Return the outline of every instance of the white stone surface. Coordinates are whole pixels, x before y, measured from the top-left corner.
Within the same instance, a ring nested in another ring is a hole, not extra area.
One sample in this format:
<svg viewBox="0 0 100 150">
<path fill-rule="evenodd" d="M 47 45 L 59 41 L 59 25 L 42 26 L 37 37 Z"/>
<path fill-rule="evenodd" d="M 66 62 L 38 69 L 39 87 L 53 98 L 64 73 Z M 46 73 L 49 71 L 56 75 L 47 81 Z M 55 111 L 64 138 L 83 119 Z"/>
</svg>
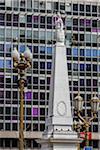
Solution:
<svg viewBox="0 0 100 150">
<path fill-rule="evenodd" d="M 73 123 L 72 118 L 71 110 L 70 97 L 69 88 L 68 73 L 67 68 L 66 53 L 66 49 L 65 45 L 63 45 L 59 43 L 58 42 L 55 46 L 54 62 L 53 63 L 54 65 L 52 69 L 53 70 L 52 75 L 53 78 L 51 80 L 51 89 L 50 94 L 49 109 L 48 116 L 49 114 L 48 121 L 48 127 L 49 131 L 51 130 L 58 129 L 58 130 L 62 129 L 62 125 L 64 130 L 71 130 L 71 127 Z"/>
<path fill-rule="evenodd" d="M 69 87 L 68 72 L 67 67 L 66 52 L 66 48 L 64 44 L 64 32 L 63 28 L 55 28 L 57 29 L 56 32 L 57 37 L 56 38 L 57 41 L 54 48 L 53 62 L 52 69 L 50 93 L 49 105 L 48 112 L 48 118 L 46 121 L 46 127 L 47 125 L 46 131 L 44 131 L 43 137 L 40 142 L 42 145 L 41 150 L 77 150 L 77 144 L 79 141 L 78 136 L 77 138 L 77 133 L 72 130 L 73 120 L 71 112 L 71 107 L 70 96 Z M 59 24 L 59 19 L 58 22 Z"/>
</svg>

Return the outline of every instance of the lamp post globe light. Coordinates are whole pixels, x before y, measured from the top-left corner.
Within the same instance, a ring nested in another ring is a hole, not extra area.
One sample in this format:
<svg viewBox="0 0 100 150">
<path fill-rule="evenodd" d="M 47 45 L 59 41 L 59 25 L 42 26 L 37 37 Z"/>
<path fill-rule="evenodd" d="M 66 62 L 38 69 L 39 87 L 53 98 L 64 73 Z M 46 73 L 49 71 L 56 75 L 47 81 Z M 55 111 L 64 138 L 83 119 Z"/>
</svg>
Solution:
<svg viewBox="0 0 100 150">
<path fill-rule="evenodd" d="M 18 82 L 19 89 L 20 93 L 20 109 L 19 116 L 20 120 L 19 129 L 19 150 L 24 150 L 24 135 L 23 130 L 24 132 L 23 120 L 24 112 L 23 108 L 24 96 L 24 88 L 26 84 L 26 79 L 25 77 L 26 69 L 31 67 L 32 53 L 31 53 L 29 48 L 27 47 L 25 51 L 25 52 L 20 54 L 16 48 L 15 46 L 14 49 L 12 53 L 13 60 L 13 64 L 15 69 L 18 69 L 18 72 L 20 76 L 20 78 Z"/>
<path fill-rule="evenodd" d="M 88 119 L 87 118 L 83 118 L 81 114 L 81 112 L 83 109 L 83 104 L 84 102 L 82 97 L 78 94 L 75 98 L 74 100 L 75 104 L 74 102 L 75 111 L 75 115 L 78 117 L 79 121 L 77 123 L 75 119 L 74 124 L 74 128 L 78 133 L 79 131 L 82 127 L 82 124 L 84 126 L 85 136 L 85 145 L 88 146 L 89 146 L 88 141 L 88 135 L 89 127 L 92 121 L 97 117 L 97 113 L 99 109 L 99 107 L 100 101 L 96 95 L 92 97 L 90 102 L 91 106 L 91 109 L 92 117 Z"/>
</svg>

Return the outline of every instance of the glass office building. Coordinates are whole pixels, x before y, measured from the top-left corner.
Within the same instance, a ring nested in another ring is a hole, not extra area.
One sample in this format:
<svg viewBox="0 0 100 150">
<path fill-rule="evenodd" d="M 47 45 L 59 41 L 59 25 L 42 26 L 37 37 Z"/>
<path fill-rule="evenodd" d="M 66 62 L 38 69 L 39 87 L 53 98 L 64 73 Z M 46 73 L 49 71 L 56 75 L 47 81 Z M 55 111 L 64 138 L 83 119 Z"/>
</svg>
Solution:
<svg viewBox="0 0 100 150">
<path fill-rule="evenodd" d="M 74 98 L 79 91 L 84 100 L 84 105 L 83 116 L 91 117 L 91 112 L 90 103 L 91 95 L 95 92 L 97 96 L 100 96 L 100 61 L 100 17 L 100 4 L 97 0 L 81 1 L 77 0 L 73 1 L 69 0 L 0 0 L 0 149 L 12 149 L 18 147 L 18 140 L 19 118 L 19 103 L 20 103 L 18 87 L 17 82 L 19 78 L 18 72 L 13 68 L 13 62 L 11 57 L 11 53 L 16 45 L 19 52 L 24 52 L 27 45 L 31 51 L 33 55 L 32 65 L 32 69 L 28 70 L 26 74 L 27 78 L 27 89 L 25 90 L 24 111 L 24 126 L 26 141 L 25 139 L 25 144 L 26 148 L 35 149 L 40 146 L 34 139 L 40 138 L 45 128 L 45 120 L 47 115 L 47 111 L 50 91 L 50 83 L 52 63 L 52 57 L 54 53 L 55 36 L 54 32 L 55 32 L 54 20 L 56 12 L 60 12 L 64 23 L 65 33 L 66 55 L 68 70 L 70 90 L 71 103 L 73 107 Z M 98 112 L 98 118 L 94 120 L 89 129 L 92 135 L 92 140 L 88 143 L 96 150 L 100 150 L 100 112 Z"/>
</svg>

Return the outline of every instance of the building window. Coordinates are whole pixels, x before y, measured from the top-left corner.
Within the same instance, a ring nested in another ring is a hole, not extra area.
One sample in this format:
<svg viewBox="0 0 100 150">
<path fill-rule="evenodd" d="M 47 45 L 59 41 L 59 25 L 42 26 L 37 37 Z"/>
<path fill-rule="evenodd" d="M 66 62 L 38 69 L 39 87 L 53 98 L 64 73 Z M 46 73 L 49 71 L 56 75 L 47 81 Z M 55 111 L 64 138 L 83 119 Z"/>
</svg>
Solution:
<svg viewBox="0 0 100 150">
<path fill-rule="evenodd" d="M 38 131 L 38 124 L 34 123 L 33 126 L 33 131 Z"/>
<path fill-rule="evenodd" d="M 26 108 L 26 115 L 31 115 L 31 108 Z"/>
<path fill-rule="evenodd" d="M 18 140 L 16 139 L 12 139 L 12 147 L 18 147 Z"/>
<path fill-rule="evenodd" d="M 19 0 L 15 0 L 11 2 L 13 2 L 14 11 L 15 9 L 17 11 L 19 7 Z"/>
<path fill-rule="evenodd" d="M 84 19 L 80 19 L 80 26 L 84 26 Z"/>
<path fill-rule="evenodd" d="M 84 56 L 84 49 L 80 49 L 80 56 Z"/>
<path fill-rule="evenodd" d="M 93 86 L 97 86 L 97 79 L 93 79 Z"/>
<path fill-rule="evenodd" d="M 13 17 L 13 22 L 19 22 L 19 15 L 18 14 L 14 14 Z"/>
<path fill-rule="evenodd" d="M 40 69 L 45 69 L 45 62 L 40 62 Z"/>
<path fill-rule="evenodd" d="M 11 91 L 6 91 L 6 98 L 9 98 L 10 100 L 11 96 Z"/>
<path fill-rule="evenodd" d="M 9 147 L 10 149 L 10 139 L 5 139 L 5 147 Z"/>
<path fill-rule="evenodd" d="M 98 55 L 98 50 L 94 49 L 93 48 L 92 55 L 93 57 L 97 57 Z"/>
<path fill-rule="evenodd" d="M 54 9 L 56 12 L 59 8 L 59 3 L 58 2 L 54 2 Z"/>
<path fill-rule="evenodd" d="M 45 84 L 45 80 L 41 79 L 40 82 L 40 84 Z"/>
<path fill-rule="evenodd" d="M 34 100 L 38 100 L 38 93 L 37 92 L 33 92 L 33 98 Z"/>
<path fill-rule="evenodd" d="M 9 130 L 8 131 L 10 130 L 10 125 L 12 124 L 8 123 L 5 123 L 5 130 Z"/>
<path fill-rule="evenodd" d="M 97 72 L 97 65 L 95 64 L 93 64 L 93 71 Z"/>
<path fill-rule="evenodd" d="M 47 77 L 47 84 L 50 84 L 50 77 Z"/>
<path fill-rule="evenodd" d="M 47 54 L 52 54 L 52 47 L 47 47 Z"/>
<path fill-rule="evenodd" d="M 33 117 L 37 117 L 39 114 L 39 108 L 37 108 L 33 107 L 32 110 L 32 115 Z"/>
<path fill-rule="evenodd" d="M 5 113 L 9 115 L 11 112 L 11 107 L 6 107 L 5 109 Z"/>
<path fill-rule="evenodd" d="M 91 12 L 90 8 L 91 10 L 91 6 L 90 5 L 86 5 L 86 12 Z"/>
<path fill-rule="evenodd" d="M 93 140 L 93 148 L 98 148 L 98 142 L 99 144 L 98 140 Z"/>
<path fill-rule="evenodd" d="M 4 98 L 4 91 L 0 91 L 0 98 Z"/>
<path fill-rule="evenodd" d="M 47 8 L 46 8 L 48 13 L 52 11 L 52 2 L 47 2 Z"/>
<path fill-rule="evenodd" d="M 78 86 L 78 81 L 73 81 L 73 85 L 76 86 Z"/>
<path fill-rule="evenodd" d="M 73 63 L 73 71 L 78 71 L 78 64 L 77 63 Z"/>
<path fill-rule="evenodd" d="M 3 114 L 4 110 L 3 107 L 0 107 L 0 114 Z"/>
<path fill-rule="evenodd" d="M 27 80 L 28 84 L 31 84 L 32 82 L 32 77 L 31 76 L 27 76 Z"/>
<path fill-rule="evenodd" d="M 38 84 L 38 77 L 33 77 L 33 84 Z"/>
<path fill-rule="evenodd" d="M 27 6 L 28 10 L 31 10 L 32 8 L 32 0 L 27 0 Z"/>
<path fill-rule="evenodd" d="M 86 20 L 86 27 L 89 26 L 91 26 L 91 20 L 87 19 Z"/>
<path fill-rule="evenodd" d="M 18 108 L 14 107 L 12 109 L 12 113 L 13 115 L 17 115 L 18 113 Z"/>
<path fill-rule="evenodd" d="M 9 53 L 12 51 L 11 50 L 11 44 L 6 44 L 6 53 L 10 52 Z"/>
<path fill-rule="evenodd" d="M 84 71 L 85 67 L 85 65 L 84 64 L 80 64 L 80 71 Z"/>
<path fill-rule="evenodd" d="M 78 11 L 78 4 L 73 4 L 73 11 Z"/>
<path fill-rule="evenodd" d="M 91 71 L 91 64 L 86 64 L 86 71 Z"/>
<path fill-rule="evenodd" d="M 25 7 L 25 0 L 20 0 L 20 7 Z"/>
<path fill-rule="evenodd" d="M 34 61 L 33 63 L 33 67 L 34 69 L 38 69 L 38 62 Z"/>
<path fill-rule="evenodd" d="M 78 49 L 77 48 L 73 48 L 73 56 L 78 56 Z"/>
<path fill-rule="evenodd" d="M 45 129 L 45 124 L 40 124 L 40 131 L 44 131 Z"/>
<path fill-rule="evenodd" d="M 97 20 L 92 20 L 92 27 L 97 27 Z"/>
<path fill-rule="evenodd" d="M 6 60 L 6 67 L 7 69 L 11 69 L 11 60 Z"/>
<path fill-rule="evenodd" d="M 18 76 L 15 76 L 14 74 L 13 79 L 13 83 L 17 83 L 18 81 Z"/>
<path fill-rule="evenodd" d="M 4 44 L 0 44 L 0 52 L 4 52 Z"/>
<path fill-rule="evenodd" d="M 3 123 L 0 123 L 0 131 L 3 130 Z M 1 144 L 0 143 L 0 145 L 1 145 Z"/>
<path fill-rule="evenodd" d="M 17 131 L 18 129 L 17 123 L 12 123 L 12 129 L 13 131 Z"/>
<path fill-rule="evenodd" d="M 45 100 L 45 93 L 41 92 L 40 93 L 40 100 Z"/>
<path fill-rule="evenodd" d="M 92 12 L 97 13 L 97 6 L 93 5 L 92 8 Z"/>
<path fill-rule="evenodd" d="M 33 20 L 34 24 L 38 24 L 39 20 L 39 16 L 33 16 Z"/>
<path fill-rule="evenodd" d="M 80 34 L 80 41 L 84 41 L 84 34 Z"/>
<path fill-rule="evenodd" d="M 48 31 L 47 32 L 47 39 L 50 43 L 52 39 L 52 32 Z"/>
<path fill-rule="evenodd" d="M 70 48 L 67 48 L 67 55 L 71 55 L 71 53 L 72 53 Z"/>
<path fill-rule="evenodd" d="M 26 92 L 25 94 L 25 98 L 28 99 L 32 99 L 32 92 Z"/>
<path fill-rule="evenodd" d="M 91 57 L 91 50 L 90 49 L 86 49 L 86 56 Z"/>
<path fill-rule="evenodd" d="M 31 15 L 27 15 L 27 23 L 32 23 L 32 16 Z"/>
<path fill-rule="evenodd" d="M 40 23 L 45 24 L 45 16 L 40 16 Z"/>
<path fill-rule="evenodd" d="M 12 15 L 11 14 L 7 14 L 6 19 L 8 22 L 11 21 L 12 21 Z"/>
<path fill-rule="evenodd" d="M 47 69 L 51 69 L 52 67 L 52 63 L 51 62 L 47 62 Z"/>
<path fill-rule="evenodd" d="M 93 132 L 98 132 L 98 125 L 93 125 Z"/>
<path fill-rule="evenodd" d="M 20 15 L 19 18 L 19 22 L 22 23 L 26 23 L 26 16 L 24 15 Z"/>
<path fill-rule="evenodd" d="M 91 86 L 91 79 L 86 79 L 86 86 Z"/>
<path fill-rule="evenodd" d="M 71 63 L 67 63 L 68 69 L 69 70 L 73 69 L 72 68 L 72 67 Z"/>
<path fill-rule="evenodd" d="M 60 10 L 65 10 L 65 3 L 62 3 L 61 1 L 60 6 Z"/>
<path fill-rule="evenodd" d="M 84 86 L 84 79 L 80 79 L 80 86 Z"/>
<path fill-rule="evenodd" d="M 33 52 L 36 53 L 38 53 L 38 46 L 34 46 L 33 48 Z"/>
<path fill-rule="evenodd" d="M 84 5 L 82 4 L 80 4 L 80 11 L 83 11 L 84 13 Z"/>
<path fill-rule="evenodd" d="M 4 75 L 0 75 L 0 84 L 3 83 L 4 83 Z"/>
<path fill-rule="evenodd" d="M 0 21 L 5 21 L 5 14 L 1 14 L 0 12 Z"/>
<path fill-rule="evenodd" d="M 78 19 L 73 19 L 73 26 L 78 26 Z"/>
<path fill-rule="evenodd" d="M 52 17 L 47 17 L 47 24 L 51 24 L 52 26 Z"/>
</svg>

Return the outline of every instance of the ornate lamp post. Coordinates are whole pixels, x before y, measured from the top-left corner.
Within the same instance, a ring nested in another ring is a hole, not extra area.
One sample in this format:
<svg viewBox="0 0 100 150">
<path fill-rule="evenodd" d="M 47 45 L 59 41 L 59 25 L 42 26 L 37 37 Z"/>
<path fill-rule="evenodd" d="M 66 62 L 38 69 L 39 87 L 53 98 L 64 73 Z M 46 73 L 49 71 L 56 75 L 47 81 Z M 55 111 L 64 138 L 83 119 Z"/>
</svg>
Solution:
<svg viewBox="0 0 100 150">
<path fill-rule="evenodd" d="M 97 96 L 96 98 L 96 94 L 93 98 L 92 96 L 91 103 L 91 107 L 92 117 L 88 119 L 87 118 L 83 118 L 81 115 L 81 112 L 83 108 L 83 99 L 78 93 L 78 97 L 77 95 L 74 100 L 75 100 L 75 105 L 74 103 L 75 109 L 75 113 L 78 117 L 78 119 L 82 122 L 85 129 L 85 136 L 86 146 L 88 146 L 88 132 L 90 124 L 93 120 L 94 119 L 97 117 L 96 113 L 97 113 L 99 109 L 99 105 L 100 101 L 99 100 Z M 79 130 L 81 128 L 81 124 L 80 123 L 75 121 L 74 126 L 74 130 L 75 128 L 78 132 L 78 128 Z"/>
<path fill-rule="evenodd" d="M 20 78 L 18 82 L 20 93 L 20 111 L 19 116 L 20 120 L 19 129 L 19 150 L 23 150 L 24 148 L 24 136 L 23 129 L 24 131 L 23 120 L 24 112 L 23 108 L 24 96 L 24 88 L 26 83 L 25 72 L 27 68 L 31 67 L 31 63 L 32 55 L 28 47 L 27 47 L 24 53 L 19 54 L 19 53 L 15 47 L 12 53 L 13 60 L 15 69 L 18 69 L 18 72 L 20 76 Z"/>
</svg>

